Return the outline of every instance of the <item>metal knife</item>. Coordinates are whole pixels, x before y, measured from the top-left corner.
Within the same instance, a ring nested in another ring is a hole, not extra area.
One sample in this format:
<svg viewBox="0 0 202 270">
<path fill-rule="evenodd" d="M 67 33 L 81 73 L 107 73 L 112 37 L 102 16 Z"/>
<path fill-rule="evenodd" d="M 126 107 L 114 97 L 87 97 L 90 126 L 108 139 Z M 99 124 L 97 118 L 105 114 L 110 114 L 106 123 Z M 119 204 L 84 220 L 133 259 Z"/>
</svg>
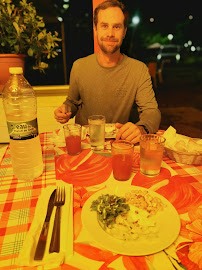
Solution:
<svg viewBox="0 0 202 270">
<path fill-rule="evenodd" d="M 36 249 L 34 257 L 34 260 L 42 260 L 44 253 L 47 240 L 48 231 L 50 218 L 51 216 L 54 205 L 54 200 L 55 198 L 56 188 L 52 193 L 49 200 L 46 217 L 42 228 L 41 232 Z"/>
</svg>

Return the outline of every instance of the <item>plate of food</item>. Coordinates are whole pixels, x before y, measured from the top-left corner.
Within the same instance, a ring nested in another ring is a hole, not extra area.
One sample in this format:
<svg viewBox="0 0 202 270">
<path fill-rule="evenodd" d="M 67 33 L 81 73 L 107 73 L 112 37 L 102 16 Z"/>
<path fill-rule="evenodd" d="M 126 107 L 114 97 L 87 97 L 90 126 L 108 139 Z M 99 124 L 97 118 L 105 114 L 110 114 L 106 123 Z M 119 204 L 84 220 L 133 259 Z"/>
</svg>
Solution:
<svg viewBox="0 0 202 270">
<path fill-rule="evenodd" d="M 155 253 L 165 249 L 175 241 L 180 231 L 180 219 L 178 213 L 171 203 L 162 196 L 155 192 L 141 187 L 134 186 L 118 188 L 116 191 L 107 188 L 94 193 L 85 203 L 82 210 L 82 222 L 84 226 L 98 244 L 102 247 L 118 254 L 133 256 L 143 256 Z"/>
<path fill-rule="evenodd" d="M 105 123 L 105 138 L 110 138 L 108 139 L 112 138 L 116 138 L 117 129 L 115 125 L 116 124 L 111 124 L 107 123 L 106 125 Z"/>
<path fill-rule="evenodd" d="M 116 138 L 117 129 L 114 123 L 106 123 L 105 126 L 105 138 L 108 139 L 112 139 Z M 87 125 L 83 126 L 86 128 L 86 134 L 89 135 L 89 126 Z"/>
</svg>

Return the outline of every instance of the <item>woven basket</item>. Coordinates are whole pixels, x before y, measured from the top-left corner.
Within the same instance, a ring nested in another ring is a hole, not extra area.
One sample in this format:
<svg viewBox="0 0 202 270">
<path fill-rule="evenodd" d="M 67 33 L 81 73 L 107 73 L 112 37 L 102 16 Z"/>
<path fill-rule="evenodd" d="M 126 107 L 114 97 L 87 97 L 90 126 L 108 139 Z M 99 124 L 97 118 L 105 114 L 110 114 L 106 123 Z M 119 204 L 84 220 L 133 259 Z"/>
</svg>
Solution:
<svg viewBox="0 0 202 270">
<path fill-rule="evenodd" d="M 175 151 L 165 147 L 165 154 L 171 159 L 179 163 L 194 165 L 202 165 L 202 154 L 196 154 L 184 152 Z"/>
</svg>

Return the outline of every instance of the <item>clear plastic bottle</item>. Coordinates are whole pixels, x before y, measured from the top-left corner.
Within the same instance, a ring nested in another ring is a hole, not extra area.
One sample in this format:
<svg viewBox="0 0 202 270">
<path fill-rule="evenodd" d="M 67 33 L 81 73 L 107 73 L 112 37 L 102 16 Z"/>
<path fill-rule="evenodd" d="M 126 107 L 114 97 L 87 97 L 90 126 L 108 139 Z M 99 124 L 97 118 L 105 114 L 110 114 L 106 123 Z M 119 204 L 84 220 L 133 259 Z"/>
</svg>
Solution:
<svg viewBox="0 0 202 270">
<path fill-rule="evenodd" d="M 20 180 L 32 180 L 38 177 L 42 174 L 43 170 L 42 150 L 38 133 L 37 114 L 37 102 L 35 94 L 33 89 L 23 75 L 23 70 L 19 66 L 14 68 L 9 68 L 10 76 L 7 82 L 4 87 L 2 95 L 3 104 L 6 116 L 8 128 L 8 132 L 10 137 L 10 147 L 13 170 L 14 175 Z"/>
</svg>

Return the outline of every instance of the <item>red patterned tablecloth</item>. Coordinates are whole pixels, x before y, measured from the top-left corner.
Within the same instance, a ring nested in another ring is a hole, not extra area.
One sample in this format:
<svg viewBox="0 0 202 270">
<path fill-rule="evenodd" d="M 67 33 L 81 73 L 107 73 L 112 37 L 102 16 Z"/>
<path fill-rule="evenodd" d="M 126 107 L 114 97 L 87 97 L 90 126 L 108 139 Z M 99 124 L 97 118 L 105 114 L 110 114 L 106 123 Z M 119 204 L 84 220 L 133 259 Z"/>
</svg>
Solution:
<svg viewBox="0 0 202 270">
<path fill-rule="evenodd" d="M 44 133 L 40 135 L 43 153 L 44 171 L 42 175 L 33 181 L 21 181 L 15 178 L 13 174 L 9 146 L 0 162 L 0 269 L 46 269 L 42 267 L 18 267 L 15 263 L 33 219 L 38 198 L 42 190 L 49 185 L 55 185 L 57 180 L 61 179 L 66 182 L 74 184 L 74 256 L 68 265 L 64 264 L 57 269 L 102 270 L 112 269 L 119 270 L 123 269 L 130 270 L 147 270 L 151 269 L 160 270 L 188 269 L 189 270 L 202 269 L 202 166 L 195 166 L 179 164 L 164 156 L 160 175 L 153 178 L 149 178 L 140 174 L 139 167 L 139 153 L 135 150 L 134 157 L 134 164 L 133 173 L 130 180 L 130 184 L 147 188 L 153 188 L 158 193 L 166 198 L 176 209 L 180 217 L 181 223 L 181 227 L 180 234 L 174 243 L 168 248 L 156 254 L 145 256 L 128 256 L 117 254 L 102 248 L 92 240 L 88 238 L 88 235 L 82 225 L 81 218 L 82 207 L 87 199 L 97 191 L 105 187 L 110 179 L 111 183 L 116 183 L 112 176 L 111 158 L 107 151 L 101 155 L 95 154 L 89 149 L 83 150 L 81 154 L 77 156 L 69 156 L 65 154 L 58 155 L 53 145 L 50 141 L 52 133 Z"/>
</svg>

